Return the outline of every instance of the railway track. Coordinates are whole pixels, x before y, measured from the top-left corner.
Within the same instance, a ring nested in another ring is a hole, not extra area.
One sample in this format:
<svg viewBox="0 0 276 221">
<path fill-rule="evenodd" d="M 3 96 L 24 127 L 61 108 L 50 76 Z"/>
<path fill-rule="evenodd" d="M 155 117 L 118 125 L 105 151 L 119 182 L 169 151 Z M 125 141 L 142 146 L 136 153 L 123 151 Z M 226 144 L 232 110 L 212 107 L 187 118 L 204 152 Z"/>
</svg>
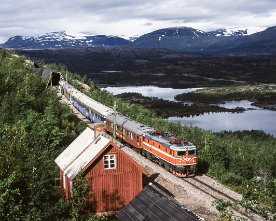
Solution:
<svg viewBox="0 0 276 221">
<path fill-rule="evenodd" d="M 238 200 L 216 188 L 200 180 L 196 177 L 190 177 L 188 178 L 184 178 L 185 182 L 187 182 L 191 185 L 211 196 L 216 199 L 222 199 L 227 200 L 233 203 L 236 203 Z"/>
<path fill-rule="evenodd" d="M 244 218 L 248 219 L 249 220 L 257 221 L 264 220 L 264 219 L 256 214 L 249 212 L 245 211 L 245 210 L 242 206 L 238 205 L 238 199 L 233 198 L 233 197 L 226 193 L 200 180 L 196 177 L 191 177 L 189 178 L 182 178 L 184 181 L 188 183 L 195 188 L 210 196 L 215 200 L 217 200 L 221 199 L 226 200 L 232 203 L 232 204 L 231 208 L 234 213 L 234 215 L 240 216 L 240 215 Z"/>
</svg>

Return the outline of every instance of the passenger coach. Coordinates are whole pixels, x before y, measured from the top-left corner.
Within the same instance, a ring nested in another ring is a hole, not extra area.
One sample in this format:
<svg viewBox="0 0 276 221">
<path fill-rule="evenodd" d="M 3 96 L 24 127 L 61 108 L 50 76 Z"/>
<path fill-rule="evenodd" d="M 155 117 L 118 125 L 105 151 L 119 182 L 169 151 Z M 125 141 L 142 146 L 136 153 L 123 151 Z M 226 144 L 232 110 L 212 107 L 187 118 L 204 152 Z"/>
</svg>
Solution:
<svg viewBox="0 0 276 221">
<path fill-rule="evenodd" d="M 75 108 L 76 108 L 85 116 L 90 120 L 93 122 L 100 123 L 104 123 L 106 119 L 106 116 L 112 113 L 113 113 L 113 109 L 110 108 L 92 99 L 86 95 L 76 89 L 71 85 L 65 81 L 61 80 L 60 82 L 61 88 L 61 92 Z"/>
</svg>

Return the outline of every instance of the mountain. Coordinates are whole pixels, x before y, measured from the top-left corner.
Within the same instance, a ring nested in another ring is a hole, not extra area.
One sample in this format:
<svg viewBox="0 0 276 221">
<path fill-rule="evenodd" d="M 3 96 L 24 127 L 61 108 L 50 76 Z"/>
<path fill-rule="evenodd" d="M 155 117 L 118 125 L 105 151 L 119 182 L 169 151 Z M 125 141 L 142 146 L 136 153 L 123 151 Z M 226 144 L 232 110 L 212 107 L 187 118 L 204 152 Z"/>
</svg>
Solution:
<svg viewBox="0 0 276 221">
<path fill-rule="evenodd" d="M 85 35 L 79 36 L 68 35 L 64 32 L 53 32 L 34 37 L 15 36 L 10 38 L 10 39 L 0 47 L 23 49 L 37 49 L 60 48 L 78 48 L 85 47 L 108 46 L 126 46 L 142 48 L 162 48 L 171 49 L 193 53 L 213 54 L 234 55 L 247 55 L 251 54 L 256 55 L 276 55 L 276 27 L 266 28 L 262 27 L 244 28 L 246 27 L 236 28 L 229 28 L 219 29 L 207 32 L 189 27 L 174 27 L 170 28 L 160 29 L 143 35 L 139 37 L 125 37 L 100 35 L 92 36 Z"/>
<path fill-rule="evenodd" d="M 187 40 L 191 40 L 200 37 L 207 36 L 208 34 L 203 31 L 188 27 L 178 27 L 174 28 L 168 28 L 157 30 L 147 34 L 143 35 L 136 39 L 133 43 L 134 46 L 139 47 L 163 48 L 165 48 L 178 49 L 180 45 L 182 45 L 187 44 Z"/>
<path fill-rule="evenodd" d="M 143 35 L 133 42 L 134 47 L 159 48 L 166 48 L 195 53 L 217 54 L 234 55 L 258 54 L 267 55 L 276 54 L 276 29 L 273 27 L 263 30 L 263 28 L 247 29 L 248 28 L 222 29 L 206 32 L 192 28 L 182 27 L 162 29 Z"/>
<path fill-rule="evenodd" d="M 216 51 L 220 54 L 242 55 L 244 54 L 269 55 L 276 55 L 276 25 L 275 27 L 271 27 L 266 29 L 266 30 L 250 35 L 244 37 L 236 40 L 233 44 L 232 46 L 227 49 L 220 50 Z"/>
<path fill-rule="evenodd" d="M 12 48 L 35 49 L 58 48 L 84 47 L 105 46 L 122 46 L 130 44 L 130 41 L 127 40 L 120 37 L 114 36 L 97 35 L 93 36 L 78 36 L 78 37 L 66 34 L 66 32 L 62 31 L 60 32 L 54 32 L 48 33 L 34 37 L 19 36 L 15 36 L 8 39 L 2 46 L 8 48 Z"/>
</svg>

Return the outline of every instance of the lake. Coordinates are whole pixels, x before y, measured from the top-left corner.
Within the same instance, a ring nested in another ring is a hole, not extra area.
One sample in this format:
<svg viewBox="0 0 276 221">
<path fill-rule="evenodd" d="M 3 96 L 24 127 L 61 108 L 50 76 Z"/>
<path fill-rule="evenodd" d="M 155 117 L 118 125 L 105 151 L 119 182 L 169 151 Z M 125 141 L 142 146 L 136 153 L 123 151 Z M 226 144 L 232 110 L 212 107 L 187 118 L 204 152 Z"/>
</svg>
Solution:
<svg viewBox="0 0 276 221">
<path fill-rule="evenodd" d="M 210 130 L 216 132 L 227 130 L 231 131 L 244 130 L 262 130 L 276 137 L 276 111 L 267 110 L 253 106 L 252 107 L 252 102 L 245 100 L 240 101 L 236 101 L 226 102 L 219 105 L 228 108 L 244 107 L 246 111 L 242 113 L 230 113 L 226 112 L 220 113 L 207 113 L 199 116 L 189 117 L 171 117 L 167 119 L 170 121 L 175 122 L 179 122 L 184 125 L 191 125 L 199 127 L 206 130 Z M 129 92 L 135 92 L 140 93 L 145 96 L 156 97 L 168 100 L 174 101 L 174 96 L 178 94 L 193 91 L 199 88 L 179 89 L 165 88 L 161 88 L 154 86 L 139 86 L 135 87 L 132 86 L 128 87 L 111 87 L 103 88 L 115 95 L 117 94 Z"/>
<path fill-rule="evenodd" d="M 169 88 L 162 88 L 155 86 L 127 86 L 125 87 L 110 87 L 102 88 L 110 92 L 115 95 L 124 93 L 133 92 L 142 94 L 144 96 L 151 97 L 155 97 L 166 100 L 175 101 L 174 98 L 175 95 L 183 93 L 187 93 L 193 91 L 200 88 L 177 89 Z"/>
<path fill-rule="evenodd" d="M 267 110 L 258 107 L 252 106 L 252 102 L 245 100 L 240 101 L 233 101 L 227 102 L 219 105 L 228 108 L 244 107 L 246 111 L 242 113 L 231 113 L 227 112 L 215 113 L 206 113 L 199 116 L 177 118 L 179 117 L 171 117 L 167 119 L 170 121 L 175 122 L 179 122 L 184 125 L 191 125 L 199 127 L 206 130 L 210 130 L 214 132 L 217 132 L 225 130 L 229 131 L 246 130 L 261 130 L 276 137 L 276 111 Z"/>
<path fill-rule="evenodd" d="M 178 118 L 179 117 L 171 117 L 167 120 L 174 122 L 179 122 L 184 125 L 191 125 L 199 127 L 206 130 L 210 130 L 216 132 L 227 130 L 231 131 L 244 130 L 262 130 L 269 134 L 270 134 L 276 137 L 276 112 L 268 110 L 259 109 L 257 110 L 249 110 L 242 113 L 230 113 L 226 112 L 222 113 L 207 113 L 199 116 Z"/>
</svg>

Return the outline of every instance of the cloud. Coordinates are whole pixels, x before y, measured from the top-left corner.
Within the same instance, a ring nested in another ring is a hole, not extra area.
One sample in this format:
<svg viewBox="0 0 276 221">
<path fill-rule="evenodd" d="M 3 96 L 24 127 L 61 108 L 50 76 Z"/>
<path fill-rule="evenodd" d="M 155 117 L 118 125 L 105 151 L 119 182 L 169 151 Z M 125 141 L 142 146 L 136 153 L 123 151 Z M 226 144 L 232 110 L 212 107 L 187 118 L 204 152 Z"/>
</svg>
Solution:
<svg viewBox="0 0 276 221">
<path fill-rule="evenodd" d="M 151 22 L 147 22 L 143 24 L 146 26 L 150 26 L 154 24 Z"/>
<path fill-rule="evenodd" d="M 0 15 L 0 42 L 14 35 L 34 35 L 41 34 L 52 31 L 65 30 L 71 32 L 81 32 L 93 34 L 132 35 L 141 34 L 161 28 L 172 26 L 189 26 L 206 30 L 219 27 L 244 26 L 272 26 L 276 25 L 276 1 L 272 0 L 241 0 L 234 2 L 231 0 L 200 0 L 196 1 L 192 0 L 120 0 L 77 0 L 56 1 L 54 0 L 1 0 Z"/>
</svg>

